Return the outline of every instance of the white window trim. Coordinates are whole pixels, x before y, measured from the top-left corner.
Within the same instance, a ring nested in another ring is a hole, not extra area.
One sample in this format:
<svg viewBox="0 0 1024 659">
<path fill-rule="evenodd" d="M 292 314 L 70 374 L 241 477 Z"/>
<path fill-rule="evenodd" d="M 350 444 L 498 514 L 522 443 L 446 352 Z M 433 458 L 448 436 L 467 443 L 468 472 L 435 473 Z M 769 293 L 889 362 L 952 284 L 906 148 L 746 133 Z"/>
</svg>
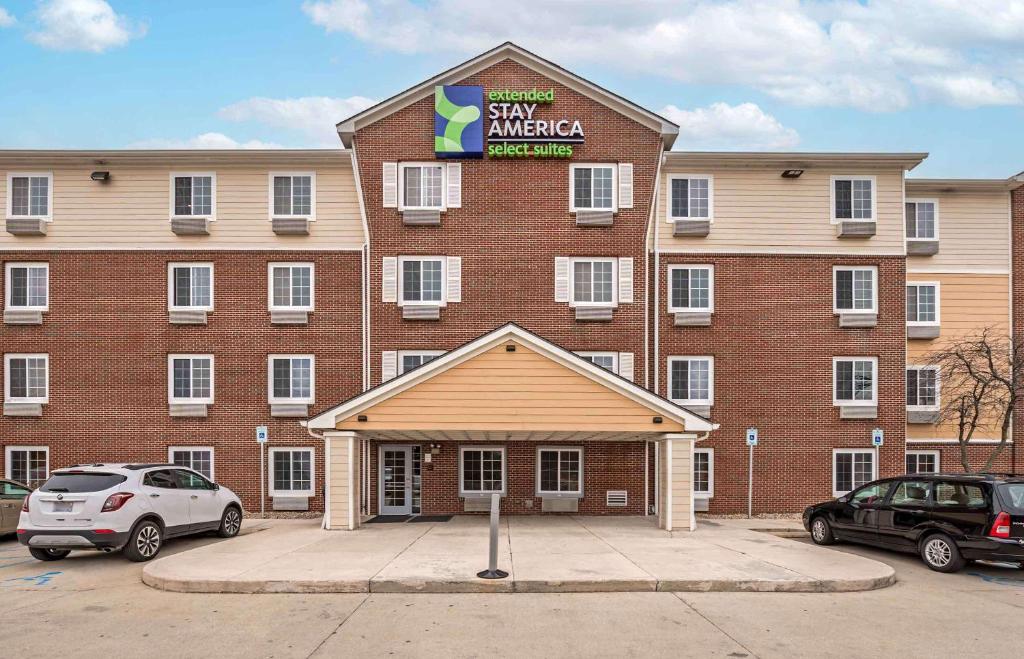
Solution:
<svg viewBox="0 0 1024 659">
<path fill-rule="evenodd" d="M 214 301 L 215 297 L 214 288 L 214 264 L 211 262 L 172 262 L 168 264 L 167 274 L 168 284 L 168 309 L 175 311 L 205 311 L 212 312 L 214 309 Z M 200 267 L 207 267 L 210 272 L 210 304 L 203 306 L 179 306 L 174 304 L 174 269 L 180 267 L 187 267 L 191 268 Z"/>
<path fill-rule="evenodd" d="M 871 482 L 878 479 L 878 457 L 876 449 L 872 448 L 839 448 L 833 449 L 832 466 L 832 483 L 833 497 L 840 497 L 854 490 L 839 490 L 836 488 L 837 482 L 837 459 L 838 455 L 847 453 L 854 454 L 870 454 L 872 457 L 872 474 L 867 482 Z"/>
<path fill-rule="evenodd" d="M 877 222 L 877 204 L 878 190 L 876 177 L 872 175 L 832 175 L 830 178 L 830 215 L 832 224 L 838 224 L 841 222 Z M 835 185 L 837 181 L 854 181 L 856 180 L 863 180 L 870 181 L 872 194 L 871 203 L 871 218 L 837 218 L 836 213 L 836 200 Z"/>
<path fill-rule="evenodd" d="M 569 304 L 570 308 L 579 307 L 612 308 L 617 308 L 618 304 L 619 290 L 618 258 L 614 257 L 571 257 L 569 260 L 568 279 L 569 293 Z M 575 299 L 575 264 L 580 262 L 607 262 L 612 263 L 613 267 L 612 272 L 612 298 L 611 302 L 577 302 Z"/>
<path fill-rule="evenodd" d="M 217 217 L 217 183 L 216 172 L 171 172 L 169 176 L 169 183 L 170 187 L 169 198 L 169 216 L 171 220 L 176 219 L 185 219 L 204 218 L 210 221 L 216 221 Z M 179 215 L 175 213 L 175 178 L 180 177 L 211 177 L 211 213 L 207 215 L 192 214 L 190 215 Z"/>
<path fill-rule="evenodd" d="M 6 200 L 6 219 L 32 219 L 41 220 L 49 222 L 53 220 L 53 174 L 51 170 L 47 172 L 8 172 L 7 177 Z M 43 215 L 13 215 L 13 179 L 21 177 L 46 177 L 48 180 L 48 187 L 47 214 Z"/>
<path fill-rule="evenodd" d="M 842 357 L 833 357 L 832 374 L 833 405 L 839 407 L 862 406 L 868 407 L 877 405 L 878 391 L 878 358 L 870 356 L 844 356 Z M 846 361 L 868 361 L 872 363 L 872 398 L 866 401 L 862 400 L 838 400 L 837 395 L 836 369 L 838 363 Z"/>
<path fill-rule="evenodd" d="M 907 237 L 907 241 L 939 241 L 940 230 L 939 207 L 939 198 L 906 198 L 904 203 L 930 203 L 934 205 L 934 237 L 930 238 L 923 238 L 917 237 L 913 238 Z M 906 219 L 904 216 L 904 226 L 906 226 Z M 904 214 L 906 211 L 905 204 L 904 206 Z M 916 217 L 915 219 L 915 227 L 916 225 Z"/>
<path fill-rule="evenodd" d="M 19 451 L 41 451 L 45 452 L 46 458 L 46 466 L 45 470 L 48 479 L 50 472 L 50 454 L 48 446 L 36 445 L 10 445 L 5 447 L 5 478 L 9 480 L 14 480 L 12 473 L 12 452 Z"/>
<path fill-rule="evenodd" d="M 569 204 L 570 212 L 587 211 L 610 211 L 614 213 L 618 211 L 618 165 L 615 163 L 573 163 L 570 165 L 569 188 Z M 575 171 L 578 169 L 592 169 L 595 168 L 601 168 L 610 169 L 612 173 L 611 185 L 612 189 L 611 208 L 603 208 L 587 207 L 577 208 L 575 204 L 575 188 L 574 184 L 575 178 Z"/>
<path fill-rule="evenodd" d="M 570 446 L 546 445 L 537 447 L 535 454 L 535 496 L 549 498 L 582 498 L 584 491 L 585 454 L 582 446 Z M 541 489 L 541 463 L 540 456 L 543 451 L 569 451 L 576 452 L 579 456 L 579 470 L 578 489 L 571 491 L 546 491 Z"/>
<path fill-rule="evenodd" d="M 302 404 L 313 404 L 315 400 L 316 368 L 315 356 L 311 354 L 272 354 L 268 356 L 267 364 L 268 380 L 268 404 L 287 404 L 291 403 Z M 273 363 L 275 359 L 301 359 L 307 357 L 310 361 L 310 394 L 308 398 L 278 398 L 273 395 Z"/>
<path fill-rule="evenodd" d="M 929 455 L 935 457 L 936 472 L 924 472 L 927 473 L 941 473 L 941 451 L 937 450 L 929 450 L 907 449 L 905 452 L 905 457 L 912 455 L 920 456 L 921 455 Z M 906 465 L 904 460 L 904 467 Z M 922 472 L 916 472 L 919 474 Z"/>
<path fill-rule="evenodd" d="M 871 313 L 878 313 L 878 301 L 879 297 L 878 282 L 878 266 L 864 266 L 838 265 L 833 267 L 833 313 L 836 315 L 842 314 Z M 869 309 L 840 309 L 837 305 L 838 299 L 837 274 L 841 271 L 857 271 L 860 270 L 869 270 L 872 275 L 872 307 Z"/>
<path fill-rule="evenodd" d="M 310 221 L 316 221 L 317 186 L 316 171 L 273 171 L 268 173 L 268 220 L 271 221 L 275 218 L 304 218 Z M 301 176 L 306 176 L 310 177 L 310 212 L 308 215 L 291 213 L 286 214 L 274 212 L 274 177 L 290 177 Z"/>
<path fill-rule="evenodd" d="M 39 311 L 46 312 L 49 308 L 49 290 L 50 272 L 48 262 L 9 262 L 5 264 L 5 293 L 4 308 L 10 310 L 33 311 Z M 32 268 L 35 267 L 43 267 L 46 271 L 46 304 L 41 306 L 35 306 L 31 305 L 23 306 L 14 306 L 11 304 L 12 290 L 12 279 L 11 270 L 14 268 Z"/>
<path fill-rule="evenodd" d="M 714 497 L 714 448 L 694 448 L 694 454 L 708 454 L 708 491 L 702 492 L 694 490 L 694 498 L 710 499 Z"/>
<path fill-rule="evenodd" d="M 316 281 L 316 273 L 315 264 L 311 262 L 270 262 L 267 266 L 267 278 L 268 310 L 273 311 L 314 311 L 315 307 Z M 310 305 L 273 305 L 273 274 L 274 268 L 279 268 L 308 267 L 310 271 Z"/>
<path fill-rule="evenodd" d="M 398 207 L 399 211 L 410 210 L 435 210 L 443 212 L 447 210 L 447 168 L 444 163 L 424 161 L 425 162 L 400 162 L 398 166 Z M 440 206 L 408 206 L 405 204 L 404 191 L 404 178 L 406 168 L 439 168 L 441 171 L 441 202 Z"/>
<path fill-rule="evenodd" d="M 273 497 L 277 496 L 286 497 L 314 497 L 316 492 L 316 484 L 315 477 L 316 473 L 315 454 L 315 449 L 312 447 L 303 447 L 273 447 L 269 449 L 268 464 L 268 488 L 269 496 Z M 307 451 L 310 455 L 310 488 L 307 490 L 276 490 L 274 487 L 274 455 L 279 452 L 293 452 L 295 451 Z"/>
<path fill-rule="evenodd" d="M 508 460 L 506 446 L 485 445 L 481 446 L 469 445 L 459 446 L 459 458 L 458 462 L 459 480 L 459 496 L 463 498 L 472 498 L 484 496 L 488 496 L 495 493 L 505 496 L 507 492 L 508 482 Z M 464 453 L 467 451 L 490 451 L 500 451 L 502 455 L 502 486 L 501 490 L 496 490 L 466 491 L 464 487 L 464 471 L 463 467 Z"/>
<path fill-rule="evenodd" d="M 935 321 L 906 321 L 907 326 L 939 326 L 941 323 L 941 294 L 939 281 L 907 281 L 905 286 L 934 286 L 935 290 Z"/>
<path fill-rule="evenodd" d="M 701 312 L 714 313 L 714 264 L 673 264 L 668 266 L 668 289 L 667 304 L 669 313 L 682 312 Z M 709 282 L 708 307 L 679 307 L 673 306 L 673 271 L 681 269 L 705 269 L 709 270 Z"/>
<path fill-rule="evenodd" d="M 214 402 L 215 386 L 215 360 L 213 354 L 169 354 L 167 360 L 168 382 L 168 404 L 203 404 L 212 405 Z M 210 359 L 210 396 L 201 398 L 196 397 L 190 398 L 178 398 L 174 397 L 174 380 L 173 363 L 175 359 L 198 359 Z"/>
<path fill-rule="evenodd" d="M 399 256 L 397 272 L 397 303 L 399 307 L 406 306 L 432 306 L 447 307 L 448 276 L 447 257 L 443 256 Z M 441 299 L 437 301 L 404 301 L 404 264 L 408 262 L 422 262 L 425 261 L 441 261 Z"/>
<path fill-rule="evenodd" d="M 908 364 L 904 370 L 931 370 L 935 371 L 935 395 L 936 403 L 933 405 L 913 405 L 907 404 L 907 411 L 936 411 L 940 409 L 941 393 L 941 385 L 940 370 L 935 365 L 922 365 Z"/>
<path fill-rule="evenodd" d="M 706 405 L 710 406 L 714 405 L 714 391 L 715 361 L 713 356 L 704 356 L 697 355 L 693 356 L 671 356 L 667 358 L 667 367 L 666 380 L 668 388 L 667 397 L 675 403 L 683 405 Z M 672 398 L 673 385 L 672 364 L 677 361 L 692 361 L 695 360 L 706 360 L 709 362 L 708 375 L 708 399 L 678 399 Z"/>
<path fill-rule="evenodd" d="M 47 404 L 49 396 L 49 357 L 47 353 L 9 353 L 4 355 L 4 401 L 12 403 L 43 404 Z M 12 359 L 19 359 L 22 358 L 44 358 L 45 368 L 46 395 L 42 397 L 12 398 L 10 394 L 10 386 L 11 382 L 10 371 L 10 363 Z"/>
<path fill-rule="evenodd" d="M 708 221 L 713 223 L 714 219 L 714 175 L 706 174 L 682 173 L 669 173 L 667 179 L 665 196 L 666 202 L 666 222 L 672 223 L 676 220 L 685 220 L 690 219 L 698 221 Z M 673 190 L 672 180 L 687 179 L 687 180 L 700 179 L 706 179 L 708 182 L 708 217 L 674 216 L 672 213 Z"/>
<path fill-rule="evenodd" d="M 619 353 L 610 351 L 578 351 L 574 354 L 584 358 L 593 357 L 611 357 L 613 366 L 612 367 L 611 372 L 618 374 L 619 370 Z M 599 365 L 595 364 L 593 365 L 597 366 Z"/>
<path fill-rule="evenodd" d="M 208 451 L 210 454 L 210 470 L 209 479 L 212 483 L 215 478 L 215 451 L 213 446 L 168 446 L 168 463 L 173 465 L 173 454 L 177 451 Z M 201 473 L 197 469 L 197 473 Z"/>
<path fill-rule="evenodd" d="M 435 358 L 446 353 L 442 350 L 401 350 L 397 352 L 396 359 L 397 359 L 396 370 L 396 376 L 404 374 L 403 365 L 403 358 L 407 356 L 421 356 Z"/>
</svg>

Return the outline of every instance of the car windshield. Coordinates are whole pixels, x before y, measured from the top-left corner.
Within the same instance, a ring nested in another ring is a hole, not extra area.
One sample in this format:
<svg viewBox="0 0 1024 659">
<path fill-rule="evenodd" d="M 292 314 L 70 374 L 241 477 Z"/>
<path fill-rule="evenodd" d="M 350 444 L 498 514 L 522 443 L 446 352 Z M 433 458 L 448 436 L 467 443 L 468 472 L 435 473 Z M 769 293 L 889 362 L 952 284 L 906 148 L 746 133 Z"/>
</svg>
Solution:
<svg viewBox="0 0 1024 659">
<path fill-rule="evenodd" d="M 125 476 L 116 474 L 92 472 L 88 473 L 54 473 L 39 490 L 44 492 L 67 493 L 85 493 L 102 491 L 113 487 L 127 480 Z"/>
<path fill-rule="evenodd" d="M 1024 483 L 1001 484 L 998 488 L 1004 505 L 1011 514 L 1024 514 Z"/>
</svg>

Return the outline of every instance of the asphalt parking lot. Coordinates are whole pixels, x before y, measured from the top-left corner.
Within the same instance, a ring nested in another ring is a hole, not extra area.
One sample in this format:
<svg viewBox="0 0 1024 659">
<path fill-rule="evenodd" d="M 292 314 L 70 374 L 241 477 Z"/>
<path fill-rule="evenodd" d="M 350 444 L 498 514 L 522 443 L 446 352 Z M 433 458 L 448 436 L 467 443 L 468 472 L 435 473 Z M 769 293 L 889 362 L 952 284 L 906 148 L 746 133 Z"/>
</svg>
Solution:
<svg viewBox="0 0 1024 659">
<path fill-rule="evenodd" d="M 434 595 L 339 594 L 195 595 L 156 591 L 140 583 L 141 567 L 118 556 L 78 551 L 62 562 L 38 563 L 11 538 L 0 540 L 0 608 L 4 616 L 0 639 L 4 656 L 158 656 L 281 657 L 398 655 L 496 656 L 702 656 L 759 657 L 900 655 L 906 657 L 1005 654 L 1024 640 L 1024 571 L 1014 568 L 976 564 L 953 576 L 932 573 L 914 558 L 862 547 L 840 546 L 834 550 L 852 552 L 894 565 L 899 581 L 895 586 L 871 592 L 831 594 L 746 593 L 685 593 Z M 175 553 L 222 540 L 197 537 L 169 543 L 164 552 Z"/>
</svg>

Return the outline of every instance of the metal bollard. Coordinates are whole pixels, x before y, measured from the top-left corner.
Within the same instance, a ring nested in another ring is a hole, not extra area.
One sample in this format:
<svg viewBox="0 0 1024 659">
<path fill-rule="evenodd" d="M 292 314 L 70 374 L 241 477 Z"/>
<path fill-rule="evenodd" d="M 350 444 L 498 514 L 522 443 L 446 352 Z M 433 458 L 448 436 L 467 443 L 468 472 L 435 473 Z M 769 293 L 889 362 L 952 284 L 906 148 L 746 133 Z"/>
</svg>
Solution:
<svg viewBox="0 0 1024 659">
<path fill-rule="evenodd" d="M 497 568 L 498 543 L 499 529 L 500 495 L 494 492 L 491 496 L 490 525 L 489 562 L 488 569 L 478 573 L 477 576 L 484 579 L 500 579 L 508 577 L 508 573 Z"/>
</svg>

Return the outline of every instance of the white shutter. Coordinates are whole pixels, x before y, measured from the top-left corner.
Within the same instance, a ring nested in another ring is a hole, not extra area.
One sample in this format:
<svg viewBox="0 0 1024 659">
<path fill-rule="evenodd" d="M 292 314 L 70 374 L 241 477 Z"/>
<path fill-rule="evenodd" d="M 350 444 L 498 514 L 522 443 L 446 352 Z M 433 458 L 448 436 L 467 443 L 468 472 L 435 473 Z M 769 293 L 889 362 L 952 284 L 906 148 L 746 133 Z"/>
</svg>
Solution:
<svg viewBox="0 0 1024 659">
<path fill-rule="evenodd" d="M 383 191 L 383 207 L 398 207 L 398 165 L 394 162 L 383 162 L 383 169 L 382 183 Z"/>
<path fill-rule="evenodd" d="M 386 382 L 396 377 L 397 375 L 397 351 L 382 351 L 381 367 L 382 377 L 381 382 Z"/>
<path fill-rule="evenodd" d="M 461 302 L 461 257 L 447 257 L 447 302 Z"/>
<path fill-rule="evenodd" d="M 618 303 L 633 303 L 633 258 L 628 257 L 618 259 L 619 292 Z"/>
<path fill-rule="evenodd" d="M 634 381 L 634 353 L 630 352 L 618 352 L 619 375 L 631 381 Z"/>
<path fill-rule="evenodd" d="M 628 209 L 633 207 L 633 167 L 632 163 L 620 163 L 618 166 L 618 208 L 623 209 Z"/>
<path fill-rule="evenodd" d="M 382 262 L 382 302 L 397 302 L 397 257 L 383 257 Z"/>
<path fill-rule="evenodd" d="M 555 302 L 569 302 L 569 257 L 555 257 L 555 271 L 554 294 Z"/>
<path fill-rule="evenodd" d="M 461 208 L 461 163 L 447 163 L 447 208 Z"/>
</svg>

